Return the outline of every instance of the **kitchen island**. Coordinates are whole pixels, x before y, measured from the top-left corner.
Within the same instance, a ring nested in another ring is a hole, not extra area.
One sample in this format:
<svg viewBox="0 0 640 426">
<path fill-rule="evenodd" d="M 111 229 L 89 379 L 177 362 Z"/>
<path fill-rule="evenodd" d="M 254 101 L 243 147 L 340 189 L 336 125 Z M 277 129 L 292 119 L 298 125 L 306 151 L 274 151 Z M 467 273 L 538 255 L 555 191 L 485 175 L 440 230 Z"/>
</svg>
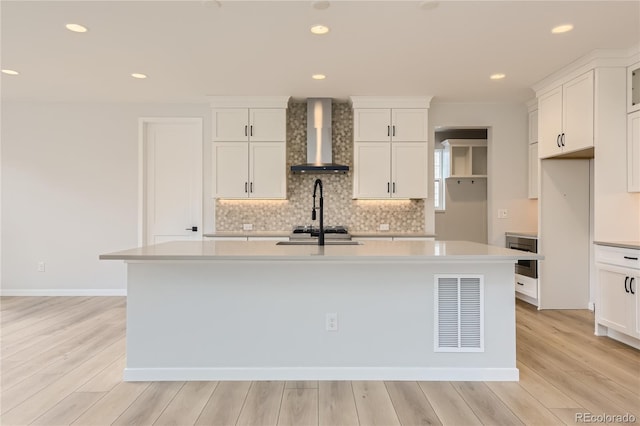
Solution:
<svg viewBox="0 0 640 426">
<path fill-rule="evenodd" d="M 297 246 L 279 245 L 272 241 L 176 241 L 102 255 L 100 259 L 123 260 L 127 263 L 127 361 L 124 377 L 127 381 L 194 380 L 518 380 L 515 355 L 514 263 L 519 259 L 541 259 L 540 255 L 475 243 L 454 241 L 371 241 L 358 245 Z"/>
</svg>

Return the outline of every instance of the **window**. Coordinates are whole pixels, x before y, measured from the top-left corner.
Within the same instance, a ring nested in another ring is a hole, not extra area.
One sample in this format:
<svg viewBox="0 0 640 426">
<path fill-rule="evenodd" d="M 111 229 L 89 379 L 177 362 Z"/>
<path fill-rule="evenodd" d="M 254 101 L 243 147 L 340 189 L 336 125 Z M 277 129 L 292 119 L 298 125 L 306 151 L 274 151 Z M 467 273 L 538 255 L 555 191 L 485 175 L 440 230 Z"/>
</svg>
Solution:
<svg viewBox="0 0 640 426">
<path fill-rule="evenodd" d="M 443 149 L 434 149 L 434 206 L 435 210 L 445 210 L 445 179 L 448 175 L 446 162 Z"/>
</svg>

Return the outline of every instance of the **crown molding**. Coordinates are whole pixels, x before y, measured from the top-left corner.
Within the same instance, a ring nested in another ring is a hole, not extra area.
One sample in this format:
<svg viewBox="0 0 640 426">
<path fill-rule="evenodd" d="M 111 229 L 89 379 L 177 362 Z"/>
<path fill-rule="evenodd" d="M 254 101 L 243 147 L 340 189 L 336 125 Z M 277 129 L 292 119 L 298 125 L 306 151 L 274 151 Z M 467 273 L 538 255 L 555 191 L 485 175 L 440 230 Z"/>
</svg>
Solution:
<svg viewBox="0 0 640 426">
<path fill-rule="evenodd" d="M 208 96 L 207 98 L 212 108 L 281 108 L 287 108 L 290 96 Z"/>
<path fill-rule="evenodd" d="M 351 96 L 349 99 L 353 108 L 429 108 L 433 96 L 417 96 L 411 97 L 389 96 Z"/>
<path fill-rule="evenodd" d="M 640 55 L 637 47 L 629 49 L 597 49 L 565 66 L 530 87 L 536 92 L 536 96 L 560 85 L 588 71 L 596 68 L 617 67 L 626 67 L 633 63 L 633 57 Z"/>
</svg>

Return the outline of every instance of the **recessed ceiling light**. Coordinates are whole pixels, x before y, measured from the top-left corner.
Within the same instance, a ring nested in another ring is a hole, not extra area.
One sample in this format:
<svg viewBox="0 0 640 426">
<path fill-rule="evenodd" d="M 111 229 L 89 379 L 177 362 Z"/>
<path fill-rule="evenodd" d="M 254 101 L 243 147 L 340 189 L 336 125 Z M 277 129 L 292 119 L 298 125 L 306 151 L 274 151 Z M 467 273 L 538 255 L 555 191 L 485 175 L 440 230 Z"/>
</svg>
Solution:
<svg viewBox="0 0 640 426">
<path fill-rule="evenodd" d="M 312 4 L 313 8 L 317 10 L 324 10 L 328 8 L 329 8 L 330 4 L 329 1 L 325 0 L 316 0 L 318 1 L 313 1 Z"/>
<path fill-rule="evenodd" d="M 419 3 L 419 8 L 423 10 L 429 10 L 434 9 L 439 5 L 439 1 L 437 0 L 424 0 Z"/>
<path fill-rule="evenodd" d="M 312 78 L 316 80 L 323 80 L 327 77 L 323 74 L 315 74 L 311 76 L 313 77 Z"/>
<path fill-rule="evenodd" d="M 132 72 L 131 77 L 138 79 L 146 79 L 147 77 L 147 75 L 140 73 L 133 73 Z"/>
<path fill-rule="evenodd" d="M 564 25 L 559 25 L 553 28 L 552 28 L 551 32 L 554 34 L 558 34 L 565 33 L 570 31 L 574 28 L 572 24 L 562 24 Z"/>
<path fill-rule="evenodd" d="M 503 79 L 507 76 L 503 73 L 495 73 L 490 76 L 490 79 L 494 80 L 498 80 Z"/>
<path fill-rule="evenodd" d="M 329 32 L 329 28 L 327 26 L 321 25 L 315 25 L 310 28 L 311 33 L 318 35 L 322 35 L 327 33 Z"/>
<path fill-rule="evenodd" d="M 66 24 L 66 28 L 70 31 L 79 33 L 83 33 L 88 31 L 88 29 L 82 25 L 76 24 L 70 23 L 72 24 Z"/>
<path fill-rule="evenodd" d="M 2 69 L 1 72 L 8 75 L 19 75 L 19 72 L 15 71 L 16 70 L 6 69 Z"/>
</svg>

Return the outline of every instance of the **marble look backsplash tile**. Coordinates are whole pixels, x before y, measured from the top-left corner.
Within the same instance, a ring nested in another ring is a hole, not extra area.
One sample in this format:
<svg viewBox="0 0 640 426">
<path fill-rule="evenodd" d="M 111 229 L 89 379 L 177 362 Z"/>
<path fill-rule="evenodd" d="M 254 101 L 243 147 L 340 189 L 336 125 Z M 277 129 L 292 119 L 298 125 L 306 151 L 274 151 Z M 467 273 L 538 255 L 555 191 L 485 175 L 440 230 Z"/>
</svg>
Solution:
<svg viewBox="0 0 640 426">
<path fill-rule="evenodd" d="M 232 231 L 241 231 L 243 223 L 252 223 L 254 231 L 288 231 L 295 225 L 311 224 L 312 195 L 314 180 L 319 177 L 323 180 L 325 216 L 325 225 L 346 225 L 351 232 L 370 232 L 377 231 L 380 224 L 390 224 L 390 231 L 403 232 L 424 232 L 424 200 L 352 200 L 353 188 L 353 112 L 349 103 L 333 103 L 332 112 L 333 162 L 348 165 L 351 170 L 346 174 L 307 175 L 287 173 L 287 200 L 216 200 L 216 228 L 217 232 Z M 287 169 L 292 165 L 306 162 L 306 103 L 291 103 L 287 111 Z"/>
</svg>

